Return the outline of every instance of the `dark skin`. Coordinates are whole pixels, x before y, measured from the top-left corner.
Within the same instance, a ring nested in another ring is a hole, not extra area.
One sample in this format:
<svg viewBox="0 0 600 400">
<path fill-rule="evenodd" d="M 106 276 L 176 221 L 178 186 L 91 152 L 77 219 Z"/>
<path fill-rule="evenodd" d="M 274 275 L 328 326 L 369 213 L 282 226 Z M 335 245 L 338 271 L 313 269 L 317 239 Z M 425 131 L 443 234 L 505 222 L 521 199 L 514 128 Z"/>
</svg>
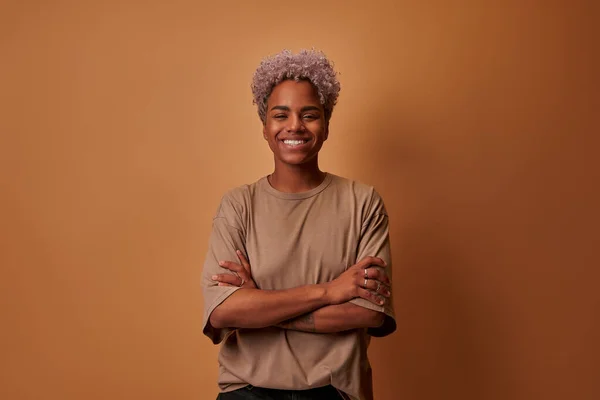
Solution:
<svg viewBox="0 0 600 400">
<path fill-rule="evenodd" d="M 382 267 L 386 266 L 384 261 L 375 257 L 367 257 L 349 268 L 336 279 L 325 284 L 307 285 L 285 290 L 260 290 L 252 279 L 251 266 L 239 250 L 238 261 L 221 261 L 219 265 L 230 272 L 213 276 L 213 280 L 224 286 L 238 286 L 243 287 L 231 295 L 212 312 L 210 322 L 215 328 L 259 328 L 274 326 L 302 331 L 326 333 L 380 326 L 385 319 L 382 313 L 349 303 L 353 298 L 363 298 L 379 306 L 384 305 L 390 295 L 389 280 Z M 279 191 L 293 193 L 311 190 L 321 184 L 325 177 L 318 164 L 318 153 L 328 137 L 328 123 L 325 119 L 323 107 L 320 103 L 317 91 L 311 83 L 306 81 L 283 81 L 274 88 L 268 100 L 266 120 L 263 126 L 263 135 L 273 153 L 275 168 L 269 179 L 269 184 Z"/>
<path fill-rule="evenodd" d="M 307 191 L 319 185 L 325 177 L 325 173 L 320 170 L 318 163 L 318 155 L 329 134 L 329 125 L 324 116 L 324 111 L 315 88 L 309 82 L 284 81 L 274 88 L 269 98 L 266 118 L 263 128 L 263 135 L 273 153 L 275 168 L 269 179 L 270 184 L 276 189 L 283 192 L 298 192 Z M 302 139 L 308 142 L 300 146 L 287 146 L 283 141 L 287 139 Z"/>
<path fill-rule="evenodd" d="M 389 287 L 390 281 L 383 270 L 373 266 L 385 266 L 385 261 L 375 257 L 367 257 L 348 269 L 334 281 L 328 283 L 333 294 L 330 304 L 309 312 L 272 324 L 283 328 L 309 332 L 330 333 L 339 332 L 352 329 L 379 326 L 383 323 L 384 317 L 382 313 L 364 308 L 348 302 L 349 299 L 360 297 L 368 300 L 377 305 L 384 305 L 390 295 Z M 219 264 L 235 274 L 221 274 L 213 276 L 213 280 L 218 281 L 220 286 L 237 286 L 260 292 L 252 278 L 250 264 L 240 251 L 237 251 L 239 263 L 227 261 Z M 262 304 L 263 309 L 253 309 L 240 301 L 239 307 L 246 306 L 244 311 L 251 314 L 241 314 L 239 321 L 243 321 L 241 327 L 264 327 L 272 325 L 258 326 L 250 325 L 257 319 L 252 317 L 252 312 L 259 313 L 263 316 L 270 311 L 267 305 Z M 268 291 L 277 295 L 285 295 L 280 297 L 283 302 L 289 291 Z M 297 305 L 302 303 L 290 296 L 290 300 Z M 273 305 L 277 307 L 283 305 L 274 300 Z M 243 290 L 239 290 L 229 297 L 234 296 Z M 290 290 L 306 288 L 302 287 Z M 299 291 L 300 296 L 304 293 Z M 367 282 L 364 286 L 366 276 Z"/>
</svg>

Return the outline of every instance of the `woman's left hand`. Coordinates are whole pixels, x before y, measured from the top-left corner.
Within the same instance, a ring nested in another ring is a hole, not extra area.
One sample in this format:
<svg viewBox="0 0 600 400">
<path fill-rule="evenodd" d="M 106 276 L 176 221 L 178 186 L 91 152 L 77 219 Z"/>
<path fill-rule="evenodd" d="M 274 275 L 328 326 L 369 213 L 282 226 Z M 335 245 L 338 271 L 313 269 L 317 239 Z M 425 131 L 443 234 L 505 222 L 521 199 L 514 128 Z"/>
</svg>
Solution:
<svg viewBox="0 0 600 400">
<path fill-rule="evenodd" d="M 220 261 L 219 264 L 222 268 L 228 269 L 235 274 L 227 274 L 229 273 L 214 275 L 212 277 L 213 281 L 217 281 L 219 286 L 230 286 L 248 288 L 257 288 L 257 287 L 252 277 L 251 270 L 251 266 L 239 249 L 236 252 L 240 262 L 239 264 L 231 261 Z"/>
</svg>

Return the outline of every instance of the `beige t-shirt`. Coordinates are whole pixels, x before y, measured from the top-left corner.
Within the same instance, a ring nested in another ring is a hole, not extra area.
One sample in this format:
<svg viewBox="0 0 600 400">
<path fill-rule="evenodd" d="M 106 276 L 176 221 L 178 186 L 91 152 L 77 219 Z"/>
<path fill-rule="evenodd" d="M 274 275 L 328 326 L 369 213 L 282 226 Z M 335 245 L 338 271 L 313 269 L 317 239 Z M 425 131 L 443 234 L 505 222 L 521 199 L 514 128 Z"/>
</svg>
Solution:
<svg viewBox="0 0 600 400">
<path fill-rule="evenodd" d="M 263 290 L 285 289 L 310 284 L 325 283 L 334 279 L 365 256 L 378 256 L 387 262 L 387 274 L 391 277 L 391 265 L 387 215 L 382 199 L 373 188 L 332 174 L 327 174 L 322 184 L 310 191 L 299 193 L 282 193 L 273 188 L 265 177 L 254 183 L 233 189 L 224 196 L 215 216 L 202 278 L 204 297 L 204 332 L 215 344 L 223 341 L 219 355 L 219 386 L 222 391 L 230 391 L 249 385 L 267 388 L 301 390 L 324 386 L 330 384 L 354 399 L 373 400 L 371 370 L 367 355 L 367 349 L 371 336 L 384 336 L 394 331 L 396 327 L 391 299 L 384 308 L 359 298 L 351 300 L 353 304 L 386 313 L 386 321 L 381 328 L 353 330 L 331 334 L 301 332 L 273 327 L 258 329 L 215 329 L 210 325 L 209 317 L 214 309 L 239 288 L 218 286 L 211 279 L 211 275 L 229 272 L 218 265 L 219 260 L 238 261 L 235 251 L 239 249 L 248 257 L 256 285 Z"/>
</svg>

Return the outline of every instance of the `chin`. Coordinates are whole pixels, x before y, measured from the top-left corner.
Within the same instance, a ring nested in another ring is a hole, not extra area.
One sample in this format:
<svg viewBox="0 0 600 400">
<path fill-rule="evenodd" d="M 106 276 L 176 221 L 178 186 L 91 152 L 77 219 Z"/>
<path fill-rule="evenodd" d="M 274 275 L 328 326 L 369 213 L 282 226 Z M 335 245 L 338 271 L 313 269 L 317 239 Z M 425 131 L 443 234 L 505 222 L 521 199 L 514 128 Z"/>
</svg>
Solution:
<svg viewBox="0 0 600 400">
<path fill-rule="evenodd" d="M 313 157 L 306 155 L 298 155 L 294 156 L 289 156 L 279 157 L 280 161 L 286 164 L 291 165 L 302 165 L 307 163 L 311 161 L 314 157 Z"/>
</svg>

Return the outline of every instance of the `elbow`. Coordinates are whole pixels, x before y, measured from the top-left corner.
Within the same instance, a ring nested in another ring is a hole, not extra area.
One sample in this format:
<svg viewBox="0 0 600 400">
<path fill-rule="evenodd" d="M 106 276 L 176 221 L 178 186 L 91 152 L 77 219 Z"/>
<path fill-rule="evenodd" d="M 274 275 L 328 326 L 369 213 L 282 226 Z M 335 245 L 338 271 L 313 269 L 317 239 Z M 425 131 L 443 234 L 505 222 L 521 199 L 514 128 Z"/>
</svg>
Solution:
<svg viewBox="0 0 600 400">
<path fill-rule="evenodd" d="M 352 316 L 358 323 L 358 327 L 365 328 L 377 328 L 381 327 L 384 323 L 386 318 L 386 314 L 382 312 L 353 304 L 353 309 L 354 308 Z"/>
<path fill-rule="evenodd" d="M 227 327 L 224 318 L 223 314 L 221 310 L 218 309 L 221 307 L 218 307 L 214 309 L 209 318 L 210 325 L 214 328 L 217 329 L 222 329 Z"/>
<path fill-rule="evenodd" d="M 371 310 L 371 314 L 369 320 L 369 327 L 372 328 L 377 328 L 382 326 L 385 320 L 386 315 L 382 312 L 376 311 Z"/>
<path fill-rule="evenodd" d="M 209 322 L 213 328 L 219 329 L 232 328 L 240 328 L 239 324 L 244 323 L 244 318 L 239 316 L 244 314 L 244 309 L 239 307 L 239 302 L 232 302 L 228 298 L 214 308 L 209 317 Z"/>
</svg>

